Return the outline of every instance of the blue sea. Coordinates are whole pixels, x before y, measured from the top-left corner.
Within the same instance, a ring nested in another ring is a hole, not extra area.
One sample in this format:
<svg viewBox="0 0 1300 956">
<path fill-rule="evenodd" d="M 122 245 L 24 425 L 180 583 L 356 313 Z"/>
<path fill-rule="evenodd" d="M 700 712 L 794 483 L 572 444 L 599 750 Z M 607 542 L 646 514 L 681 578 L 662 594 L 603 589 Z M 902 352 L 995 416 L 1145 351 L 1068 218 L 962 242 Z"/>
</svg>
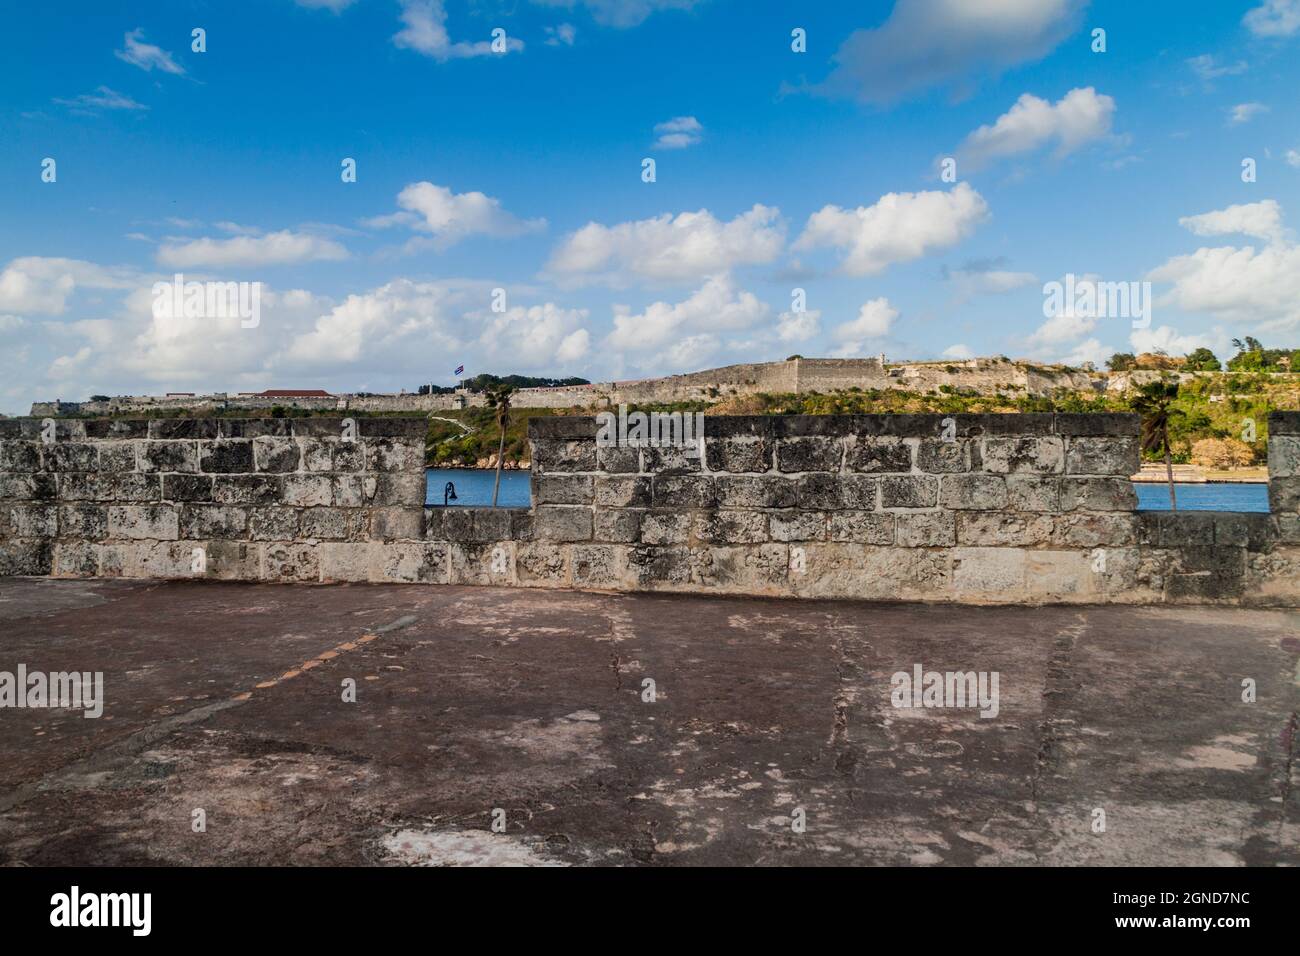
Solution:
<svg viewBox="0 0 1300 956">
<path fill-rule="evenodd" d="M 466 469 L 431 469 L 426 470 L 427 477 L 426 504 L 442 506 L 444 499 L 444 494 L 448 481 L 455 487 L 456 501 L 448 501 L 448 505 L 463 506 L 491 506 L 496 470 Z M 530 472 L 502 470 L 498 507 L 528 508 L 531 503 Z"/>
<path fill-rule="evenodd" d="M 1267 484 L 1261 483 L 1226 483 L 1176 484 L 1179 509 L 1248 512 L 1268 512 Z M 426 504 L 442 505 L 446 483 L 451 482 L 454 486 L 457 500 L 447 503 L 458 506 L 490 506 L 495 471 L 472 469 L 427 469 Z M 531 505 L 530 473 L 526 471 L 503 471 L 498 506 L 524 508 Z M 1169 498 L 1167 485 L 1151 483 L 1135 483 L 1139 510 L 1169 510 Z"/>
<path fill-rule="evenodd" d="M 1230 483 L 1224 482 L 1185 484 L 1176 482 L 1174 486 L 1179 510 L 1200 510 L 1234 512 L 1265 512 L 1269 511 L 1268 496 L 1268 487 L 1266 483 Z M 1139 510 L 1170 510 L 1170 498 L 1167 484 L 1141 482 L 1135 484 Z"/>
</svg>

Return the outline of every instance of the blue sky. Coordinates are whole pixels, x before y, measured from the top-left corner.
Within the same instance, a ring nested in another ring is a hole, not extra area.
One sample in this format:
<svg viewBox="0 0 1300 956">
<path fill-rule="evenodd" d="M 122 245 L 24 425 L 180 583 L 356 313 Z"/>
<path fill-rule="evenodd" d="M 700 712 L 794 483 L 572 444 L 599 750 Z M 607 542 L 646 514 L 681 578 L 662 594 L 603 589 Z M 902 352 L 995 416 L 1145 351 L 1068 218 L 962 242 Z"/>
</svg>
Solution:
<svg viewBox="0 0 1300 956">
<path fill-rule="evenodd" d="M 0 412 L 24 413 L 32 400 L 105 394 L 302 387 L 383 391 L 485 371 L 626 379 L 799 354 L 923 359 L 998 354 L 1078 364 L 1125 350 L 1215 348 L 1250 333 L 1273 345 L 1300 346 L 1300 121 L 1300 0 L 1197 3 L 1060 0 L 899 0 L 806 4 L 743 0 L 180 0 L 164 4 L 66 3 L 58 15 L 31 5 L 8 13 L 0 45 L 7 80 L 0 89 Z M 1044 317 L 1044 284 L 1068 275 L 1153 284 L 1151 324 L 1073 314 Z M 261 320 L 254 329 L 228 317 L 154 315 L 152 286 L 180 272 L 187 280 L 261 282 Z M 939 175 L 943 158 L 956 158 L 956 182 Z M 356 160 L 356 182 L 341 181 L 343 159 Z M 192 50 L 193 29 L 206 30 L 206 51 Z M 794 29 L 806 31 L 806 53 L 792 50 Z M 655 160 L 655 182 L 642 182 L 643 159 Z M 807 311 L 792 311 L 794 289 L 804 289 Z M 1242 182 L 1244 159 L 1255 160 L 1255 182 Z M 42 181 L 44 159 L 55 160 L 55 182 Z M 493 30 L 504 30 L 505 53 L 492 51 Z M 1105 52 L 1093 52 L 1095 28 L 1105 29 Z"/>
</svg>

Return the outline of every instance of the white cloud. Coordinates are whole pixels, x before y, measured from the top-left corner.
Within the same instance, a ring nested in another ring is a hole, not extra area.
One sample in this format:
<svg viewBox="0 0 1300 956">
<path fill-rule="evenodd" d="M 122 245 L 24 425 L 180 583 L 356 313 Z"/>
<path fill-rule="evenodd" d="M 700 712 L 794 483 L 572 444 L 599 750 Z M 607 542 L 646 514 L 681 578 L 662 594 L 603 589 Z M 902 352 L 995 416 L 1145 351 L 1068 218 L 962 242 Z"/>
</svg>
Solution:
<svg viewBox="0 0 1300 956">
<path fill-rule="evenodd" d="M 124 34 L 124 49 L 115 51 L 115 57 L 149 72 L 156 68 L 163 72 L 178 75 L 185 74 L 184 68 L 177 63 L 169 53 L 155 45 L 144 42 L 144 32 L 141 27 Z"/>
<path fill-rule="evenodd" d="M 663 281 L 697 280 L 741 265 L 768 263 L 778 255 L 784 243 L 784 230 L 779 221 L 779 210 L 757 204 L 728 222 L 719 221 L 707 209 L 606 226 L 592 222 L 564 238 L 554 251 L 546 269 L 551 275 L 572 281 L 602 281 L 619 284 L 633 278 Z"/>
<path fill-rule="evenodd" d="M 1251 32 L 1258 36 L 1269 37 L 1285 37 L 1294 35 L 1300 31 L 1300 0 L 1266 0 L 1263 4 L 1248 11 L 1243 18 L 1243 22 Z"/>
<path fill-rule="evenodd" d="M 698 334 L 749 329 L 771 318 L 771 309 L 751 293 L 738 289 L 729 275 L 719 275 L 709 278 L 701 288 L 680 303 L 654 302 L 642 312 L 634 314 L 628 306 L 615 306 L 613 329 L 605 341 L 609 347 L 624 353 L 624 359 L 634 365 L 662 364 L 664 349 Z"/>
<path fill-rule="evenodd" d="M 1171 303 L 1189 312 L 1204 312 L 1257 331 L 1294 331 L 1300 328 L 1300 249 L 1281 227 L 1281 212 L 1271 200 L 1191 217 L 1181 221 L 1199 235 L 1235 232 L 1268 237 L 1268 244 L 1260 250 L 1253 246 L 1201 248 L 1192 253 L 1171 258 L 1147 276 L 1151 281 L 1172 283 L 1172 287 L 1157 304 Z"/>
<path fill-rule="evenodd" d="M 941 357 L 956 360 L 963 360 L 975 357 L 967 345 L 958 343 L 950 346 L 941 353 Z"/>
<path fill-rule="evenodd" d="M 841 356 L 859 355 L 864 351 L 867 341 L 888 336 L 899 313 L 884 296 L 869 301 L 862 305 L 857 318 L 834 327 L 833 336 L 842 344 L 835 354 Z"/>
<path fill-rule="evenodd" d="M 1012 66 L 1041 59 L 1074 30 L 1086 0 L 931 0 L 897 0 L 891 15 L 879 28 L 852 32 L 835 54 L 836 67 L 821 88 L 831 94 L 852 96 L 867 102 L 886 103 L 937 85 L 969 81 L 981 74 L 998 73 Z"/>
<path fill-rule="evenodd" d="M 413 50 L 441 62 L 457 59 L 494 55 L 491 40 L 483 40 L 475 42 L 451 41 L 446 25 L 447 15 L 442 0 L 401 0 L 401 10 L 400 19 L 405 27 L 391 38 L 395 46 Z M 523 41 L 507 36 L 506 41 L 507 51 L 521 51 L 524 47 Z"/>
<path fill-rule="evenodd" d="M 547 224 L 545 219 L 521 220 L 503 209 L 499 200 L 477 191 L 456 194 L 446 187 L 423 181 L 406 186 L 398 195 L 397 202 L 402 211 L 368 220 L 365 224 L 377 228 L 404 225 L 433 237 L 433 246 L 444 249 L 468 237 L 479 235 L 506 238 L 543 230 Z"/>
<path fill-rule="evenodd" d="M 92 114 L 102 109 L 113 110 L 147 110 L 149 107 L 136 101 L 129 96 L 120 93 L 106 86 L 100 85 L 94 93 L 82 94 L 70 99 L 55 98 L 53 102 L 69 107 L 75 112 L 88 113 Z"/>
<path fill-rule="evenodd" d="M 544 41 L 547 46 L 573 46 L 576 38 L 576 29 L 572 24 L 562 23 L 555 26 L 547 26 L 543 29 L 548 38 Z"/>
<path fill-rule="evenodd" d="M 1227 338 L 1218 330 L 1213 335 L 1182 334 L 1172 327 L 1163 325 L 1156 328 L 1138 329 L 1133 330 L 1130 336 L 1130 344 L 1135 353 L 1160 352 L 1173 356 L 1181 356 L 1186 355 L 1198 348 L 1208 348 L 1221 354 L 1226 352 Z"/>
<path fill-rule="evenodd" d="M 1110 134 L 1116 104 L 1112 98 L 1088 87 L 1073 89 L 1054 104 L 1027 93 L 1022 95 L 1008 112 L 999 117 L 994 124 L 982 126 L 970 134 L 959 147 L 958 154 L 965 164 L 978 169 L 992 160 L 1035 150 L 1049 143 L 1056 143 L 1055 156 L 1063 157 L 1088 142 L 1104 138 Z"/>
<path fill-rule="evenodd" d="M 637 26 L 655 12 L 668 9 L 689 10 L 703 0 L 533 0 L 543 6 L 571 9 L 580 4 L 587 8 L 595 21 L 603 25 L 621 28 Z"/>
<path fill-rule="evenodd" d="M 1287 151 L 1285 156 L 1286 162 L 1293 167 L 1300 168 L 1300 150 L 1292 149 Z"/>
<path fill-rule="evenodd" d="M 203 238 L 191 241 L 171 241 L 157 249 L 156 261 L 166 268 L 269 266 L 324 260 L 328 261 L 346 259 L 349 253 L 341 244 L 312 235 L 282 230 L 258 236 L 238 236 L 228 239 Z"/>
<path fill-rule="evenodd" d="M 1256 102 L 1237 104 L 1229 109 L 1229 122 L 1233 125 L 1240 125 L 1248 122 L 1256 116 L 1269 111 L 1266 105 Z"/>
<path fill-rule="evenodd" d="M 1207 83 L 1223 76 L 1243 74 L 1249 68 L 1243 60 L 1230 65 L 1220 65 L 1214 56 L 1208 53 L 1186 60 L 1187 64 L 1200 79 Z"/>
<path fill-rule="evenodd" d="M 872 206 L 849 209 L 828 205 L 810 217 L 804 231 L 792 247 L 796 251 L 831 246 L 847 252 L 840 268 L 844 273 L 854 276 L 877 274 L 891 265 L 912 260 L 957 243 L 972 233 L 976 226 L 988 217 L 988 206 L 978 192 L 963 181 L 950 191 L 885 194 Z"/>
<path fill-rule="evenodd" d="M 1032 349 L 1053 348 L 1067 342 L 1073 342 L 1092 332 L 1096 328 L 1098 321 L 1096 316 L 1075 314 L 1072 303 L 1070 308 L 1050 317 L 1024 341 Z"/>
<path fill-rule="evenodd" d="M 956 301 L 964 302 L 978 295 L 994 295 L 1003 294 L 1035 284 L 1038 280 L 1033 273 L 1013 271 L 997 267 L 1000 262 L 970 262 L 960 269 L 943 269 L 944 277 L 954 285 Z"/>
<path fill-rule="evenodd" d="M 807 310 L 800 312 L 784 312 L 779 315 L 776 333 L 778 339 L 783 342 L 795 342 L 808 340 L 814 337 L 819 333 L 821 312 L 817 310 Z"/>
<path fill-rule="evenodd" d="M 658 124 L 654 128 L 657 138 L 653 148 L 664 149 L 684 148 L 702 142 L 703 125 L 693 116 L 680 116 Z"/>
<path fill-rule="evenodd" d="M 511 307 L 501 314 L 483 310 L 467 314 L 466 320 L 481 327 L 478 343 L 478 354 L 498 368 L 543 369 L 559 365 L 571 365 L 586 356 L 589 350 L 590 334 L 584 323 L 589 313 L 584 309 L 565 309 L 550 302 L 539 305 Z"/>
<path fill-rule="evenodd" d="M 69 299 L 78 287 L 101 290 L 130 288 L 136 279 L 133 270 L 120 267 L 107 268 L 86 261 L 63 258 L 21 257 L 11 260 L 0 274 L 0 311 L 56 315 L 65 312 Z"/>
<path fill-rule="evenodd" d="M 1277 201 L 1272 199 L 1248 204 L 1235 204 L 1221 210 L 1180 218 L 1179 225 L 1199 236 L 1209 236 L 1239 234 L 1275 241 L 1282 239 L 1285 233 L 1282 223 L 1281 208 Z"/>
</svg>

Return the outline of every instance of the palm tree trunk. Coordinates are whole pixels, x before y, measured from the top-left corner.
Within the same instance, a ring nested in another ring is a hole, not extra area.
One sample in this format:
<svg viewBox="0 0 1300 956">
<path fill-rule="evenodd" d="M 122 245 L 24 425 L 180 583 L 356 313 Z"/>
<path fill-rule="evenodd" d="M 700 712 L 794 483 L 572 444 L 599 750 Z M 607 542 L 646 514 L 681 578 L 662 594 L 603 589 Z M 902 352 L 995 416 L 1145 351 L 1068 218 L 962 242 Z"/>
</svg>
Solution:
<svg viewBox="0 0 1300 956">
<path fill-rule="evenodd" d="M 503 463 L 503 458 L 504 442 L 506 435 L 506 429 L 504 424 L 502 424 L 500 438 L 497 464 L 492 503 L 493 508 L 497 507 L 499 488 Z"/>
<path fill-rule="evenodd" d="M 1165 459 L 1171 504 L 1171 510 L 1177 511 L 1176 493 L 1172 468 L 1171 451 L 1167 443 L 1165 446 Z"/>
</svg>

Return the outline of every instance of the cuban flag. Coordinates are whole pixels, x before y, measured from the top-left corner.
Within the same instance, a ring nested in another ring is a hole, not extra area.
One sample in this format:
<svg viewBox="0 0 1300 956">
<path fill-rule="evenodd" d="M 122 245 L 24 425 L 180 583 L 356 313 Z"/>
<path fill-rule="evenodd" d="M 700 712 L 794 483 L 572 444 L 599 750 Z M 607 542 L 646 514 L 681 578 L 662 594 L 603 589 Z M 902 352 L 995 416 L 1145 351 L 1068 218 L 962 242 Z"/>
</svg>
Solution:
<svg viewBox="0 0 1300 956">
<path fill-rule="evenodd" d="M 454 374 L 458 376 L 464 373 L 464 366 L 463 365 L 456 367 Z"/>
</svg>

